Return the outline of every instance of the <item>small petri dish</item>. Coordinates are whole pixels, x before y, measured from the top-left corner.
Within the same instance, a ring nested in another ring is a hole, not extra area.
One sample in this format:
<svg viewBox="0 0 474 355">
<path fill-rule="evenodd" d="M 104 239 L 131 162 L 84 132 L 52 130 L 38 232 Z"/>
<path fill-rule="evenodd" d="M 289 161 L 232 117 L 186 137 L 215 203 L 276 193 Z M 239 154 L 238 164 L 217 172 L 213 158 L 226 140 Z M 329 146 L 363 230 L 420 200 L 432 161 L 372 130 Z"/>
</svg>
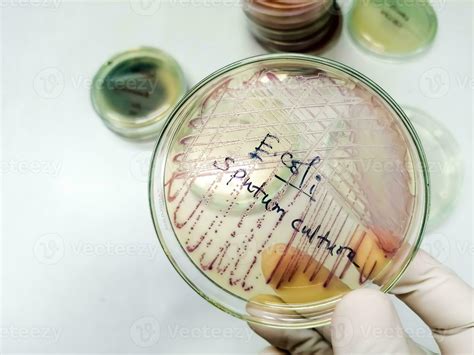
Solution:
<svg viewBox="0 0 474 355">
<path fill-rule="evenodd" d="M 108 128 L 122 136 L 133 139 L 149 139 L 159 134 L 165 119 L 175 105 L 186 91 L 186 85 L 184 75 L 178 63 L 168 54 L 158 49 L 147 47 L 142 47 L 118 54 L 107 61 L 99 70 L 93 80 L 91 91 L 91 99 L 94 108 Z"/>
<path fill-rule="evenodd" d="M 463 161 L 460 148 L 456 140 L 447 128 L 438 121 L 426 113 L 416 108 L 404 106 L 403 109 L 414 126 L 419 136 L 424 148 L 426 154 L 428 167 L 430 175 L 431 203 L 427 229 L 431 231 L 435 229 L 448 219 L 454 210 L 456 206 L 460 193 L 464 176 Z"/>
<path fill-rule="evenodd" d="M 151 212 L 158 239 L 174 268 L 199 295 L 223 311 L 250 322 L 281 328 L 310 328 L 328 324 L 335 306 L 344 294 L 358 288 L 375 288 L 387 293 L 397 281 L 418 249 L 426 220 L 429 202 L 428 170 L 420 142 L 410 122 L 397 104 L 376 84 L 351 68 L 331 60 L 298 54 L 274 54 L 250 58 L 226 66 L 201 81 L 179 102 L 168 118 L 155 149 L 150 172 L 149 195 Z"/>
<path fill-rule="evenodd" d="M 395 59 L 413 56 L 426 50 L 432 43 L 437 32 L 437 17 L 434 10 L 427 0 L 412 1 L 396 0 L 355 0 L 348 17 L 348 30 L 354 42 L 364 49 L 379 56 L 390 57 Z"/>
</svg>

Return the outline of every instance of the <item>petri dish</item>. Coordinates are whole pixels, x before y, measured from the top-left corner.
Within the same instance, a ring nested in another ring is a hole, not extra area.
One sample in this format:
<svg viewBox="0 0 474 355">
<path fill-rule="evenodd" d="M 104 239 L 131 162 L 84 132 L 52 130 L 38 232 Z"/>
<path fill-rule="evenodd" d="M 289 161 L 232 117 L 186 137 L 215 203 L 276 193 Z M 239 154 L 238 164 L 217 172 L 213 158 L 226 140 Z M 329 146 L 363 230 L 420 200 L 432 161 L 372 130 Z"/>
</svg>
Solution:
<svg viewBox="0 0 474 355">
<path fill-rule="evenodd" d="M 94 108 L 108 128 L 122 136 L 133 139 L 148 139 L 156 136 L 161 130 L 164 120 L 171 111 L 173 107 L 185 93 L 186 87 L 184 75 L 179 65 L 170 55 L 159 49 L 147 47 L 142 47 L 121 53 L 113 57 L 103 64 L 93 79 L 91 91 L 91 99 Z"/>
<path fill-rule="evenodd" d="M 424 148 L 426 154 L 428 167 L 430 175 L 431 203 L 427 230 L 433 230 L 445 222 L 455 209 L 460 193 L 464 176 L 463 161 L 460 148 L 456 140 L 450 132 L 448 128 L 426 113 L 416 108 L 405 106 L 402 108 L 413 124 L 419 136 Z"/>
<path fill-rule="evenodd" d="M 332 0 L 320 0 L 318 1 L 310 2 L 301 8 L 297 8 L 292 10 L 284 8 L 276 9 L 267 5 L 262 5 L 257 2 L 245 1 L 243 5 L 243 11 L 250 20 L 262 26 L 273 29 L 279 30 L 298 29 L 309 25 L 323 16 L 332 8 L 334 1 Z"/>
<path fill-rule="evenodd" d="M 277 30 L 263 26 L 262 26 L 255 22 L 248 20 L 248 24 L 251 32 L 258 38 L 268 39 L 271 40 L 291 42 L 300 40 L 310 36 L 316 36 L 318 32 L 324 28 L 332 18 L 332 14 L 329 12 L 323 16 L 312 23 L 302 28 L 282 30 Z"/>
<path fill-rule="evenodd" d="M 168 118 L 155 148 L 150 172 L 149 189 L 150 209 L 158 238 L 173 267 L 197 293 L 223 311 L 250 322 L 281 328 L 310 328 L 328 324 L 334 307 L 343 295 L 353 289 L 371 287 L 386 292 L 396 283 L 418 248 L 427 217 L 429 201 L 429 178 L 423 151 L 417 135 L 403 111 L 380 87 L 358 72 L 336 61 L 300 54 L 272 54 L 245 59 L 222 68 L 198 83 L 176 106 Z"/>
<path fill-rule="evenodd" d="M 437 32 L 437 17 L 434 10 L 427 0 L 408 1 L 400 0 L 354 0 L 348 19 L 348 30 L 353 40 L 364 49 L 370 52 L 384 57 L 401 58 L 412 56 L 425 51 L 432 43 Z"/>
<path fill-rule="evenodd" d="M 283 40 L 276 40 L 264 37 L 260 33 L 252 32 L 257 41 L 265 48 L 273 52 L 303 52 L 307 53 L 315 51 L 320 51 L 326 48 L 327 45 L 331 43 L 335 36 L 340 23 L 338 17 L 334 16 L 333 15 L 321 30 L 314 34 L 301 39 L 289 41 Z"/>
<path fill-rule="evenodd" d="M 327 49 L 339 37 L 342 21 L 339 6 L 334 2 L 334 6 L 315 22 L 302 28 L 294 29 L 277 30 L 262 26 L 248 17 L 248 23 L 250 31 L 254 37 L 263 47 L 272 52 L 302 52 L 315 54 Z"/>
</svg>

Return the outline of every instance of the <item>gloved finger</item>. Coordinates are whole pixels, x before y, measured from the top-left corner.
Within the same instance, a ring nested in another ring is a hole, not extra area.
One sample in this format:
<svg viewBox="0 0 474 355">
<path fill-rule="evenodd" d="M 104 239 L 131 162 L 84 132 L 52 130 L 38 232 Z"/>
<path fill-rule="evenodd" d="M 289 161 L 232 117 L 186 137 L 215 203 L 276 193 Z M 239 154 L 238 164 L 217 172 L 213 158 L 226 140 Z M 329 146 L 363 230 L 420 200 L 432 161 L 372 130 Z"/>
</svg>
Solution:
<svg viewBox="0 0 474 355">
<path fill-rule="evenodd" d="M 396 295 L 423 319 L 432 330 L 442 352 L 451 353 L 474 353 L 472 342 L 474 330 L 474 316 L 473 312 L 474 296 L 473 289 L 448 268 L 441 264 L 424 251 L 419 251 L 400 281 L 391 292 Z"/>
<path fill-rule="evenodd" d="M 263 355 L 283 355 L 287 354 L 287 352 L 283 350 L 281 350 L 273 346 L 268 346 L 260 353 Z"/>
<path fill-rule="evenodd" d="M 329 343 L 331 344 L 331 325 L 327 325 L 327 326 L 320 327 L 313 329 L 316 331 Z"/>
<path fill-rule="evenodd" d="M 314 329 L 282 329 L 267 327 L 253 323 L 249 323 L 250 328 L 274 346 L 278 348 L 292 353 L 303 354 L 307 353 L 316 354 L 332 354 L 332 351 L 329 339 L 330 337 L 330 326 L 321 327 L 316 330 Z M 276 296 L 267 296 L 263 297 L 258 297 L 247 303 L 246 308 L 249 315 L 255 316 L 260 318 L 264 318 L 268 316 L 268 309 L 261 304 L 284 303 L 283 300 Z M 287 318 L 296 315 L 301 318 L 302 314 L 292 311 L 281 311 L 283 316 Z"/>
<path fill-rule="evenodd" d="M 325 340 L 323 336 L 313 329 L 280 329 L 267 327 L 250 323 L 248 324 L 255 332 L 274 346 L 278 348 L 289 352 L 292 354 L 307 354 L 328 355 L 333 354 L 330 344 Z"/>
<path fill-rule="evenodd" d="M 346 294 L 337 305 L 332 318 L 331 328 L 332 344 L 334 354 L 425 354 L 430 353 L 411 340 L 404 331 L 397 313 L 388 296 L 378 291 L 369 289 L 359 289 Z"/>
</svg>

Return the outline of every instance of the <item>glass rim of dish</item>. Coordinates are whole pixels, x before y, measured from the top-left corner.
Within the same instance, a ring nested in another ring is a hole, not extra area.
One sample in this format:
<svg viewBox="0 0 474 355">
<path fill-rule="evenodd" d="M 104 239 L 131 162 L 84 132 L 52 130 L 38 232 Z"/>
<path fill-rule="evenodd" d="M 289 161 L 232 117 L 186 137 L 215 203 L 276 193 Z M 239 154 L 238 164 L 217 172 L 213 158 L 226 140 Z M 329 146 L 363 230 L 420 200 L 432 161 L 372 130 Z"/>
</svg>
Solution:
<svg viewBox="0 0 474 355">
<path fill-rule="evenodd" d="M 161 225 L 160 218 L 170 222 L 170 217 L 167 209 L 161 210 L 155 198 L 155 184 L 159 183 L 162 191 L 164 190 L 165 178 L 165 167 L 164 162 L 167 158 L 167 154 L 161 155 L 162 151 L 168 152 L 170 145 L 163 147 L 163 140 L 169 135 L 173 136 L 177 133 L 168 131 L 176 115 L 187 101 L 191 99 L 202 88 L 214 80 L 235 69 L 252 64 L 256 64 L 273 60 L 281 60 L 302 61 L 302 63 L 325 66 L 346 75 L 371 89 L 393 112 L 395 117 L 401 121 L 401 125 L 406 129 L 415 149 L 414 152 L 418 158 L 421 179 L 420 188 L 423 194 L 423 200 L 418 207 L 421 211 L 413 244 L 409 245 L 408 252 L 394 274 L 390 276 L 389 281 L 380 286 L 379 290 L 383 292 L 389 292 L 401 277 L 419 248 L 428 219 L 430 198 L 429 183 L 429 173 L 426 158 L 419 138 L 412 124 L 400 106 L 377 84 L 367 77 L 351 67 L 334 60 L 305 54 L 282 53 L 252 56 L 229 64 L 215 71 L 194 85 L 176 105 L 167 118 L 154 148 L 149 171 L 148 194 L 150 210 L 156 235 L 165 254 L 175 270 L 188 285 L 203 298 L 217 308 L 237 318 L 253 323 L 277 328 L 292 329 L 299 329 L 323 326 L 329 324 L 331 315 L 335 305 L 344 295 L 338 295 L 315 302 L 295 304 L 270 304 L 265 306 L 277 312 L 283 310 L 289 312 L 302 311 L 315 313 L 309 318 L 298 315 L 298 322 L 284 322 L 254 315 L 244 311 L 237 311 L 226 304 L 226 300 L 218 299 L 201 288 L 197 284 L 178 263 L 184 259 L 186 263 L 190 263 L 194 269 L 192 273 L 198 271 L 202 277 L 219 289 L 224 292 L 224 297 L 231 297 L 244 303 L 252 302 L 259 305 L 259 301 L 249 301 L 225 289 L 215 282 L 194 264 L 189 254 L 185 252 L 174 231 L 171 227 Z M 165 238 L 167 233 L 173 235 L 168 238 L 178 245 L 183 255 L 173 255 Z M 158 202 L 166 207 L 164 200 Z M 301 316 L 306 320 L 301 322 Z M 158 173 L 156 168 L 160 165 Z M 415 224 L 411 220 L 410 225 Z"/>
</svg>

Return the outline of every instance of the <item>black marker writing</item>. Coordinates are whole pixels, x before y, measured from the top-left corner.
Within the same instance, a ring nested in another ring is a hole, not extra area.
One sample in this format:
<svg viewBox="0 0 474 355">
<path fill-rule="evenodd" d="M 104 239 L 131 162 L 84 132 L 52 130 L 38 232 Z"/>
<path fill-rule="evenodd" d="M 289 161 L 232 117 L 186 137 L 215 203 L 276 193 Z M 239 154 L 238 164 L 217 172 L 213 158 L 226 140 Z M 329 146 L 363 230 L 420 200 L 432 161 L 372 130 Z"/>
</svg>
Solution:
<svg viewBox="0 0 474 355">
<path fill-rule="evenodd" d="M 259 186 L 253 183 L 247 175 L 247 171 L 244 169 L 237 169 L 231 176 L 226 185 L 229 185 L 234 179 L 238 179 L 242 181 L 242 186 L 246 188 L 248 192 L 253 194 L 254 198 L 259 198 L 259 193 L 262 193 L 261 203 L 265 205 L 265 209 L 268 211 L 274 211 L 280 215 L 279 220 L 283 218 L 287 211 L 281 207 L 277 202 L 272 200 L 263 188 L 266 184 L 264 183 Z"/>
<path fill-rule="evenodd" d="M 330 252 L 331 255 L 334 255 L 334 251 L 338 256 L 348 250 L 347 257 L 356 267 L 360 267 L 354 260 L 356 253 L 353 249 L 347 246 L 338 245 L 334 242 L 329 239 L 329 231 L 324 235 L 320 235 L 315 238 L 318 240 L 316 247 L 319 248 L 323 247 Z M 301 226 L 304 221 L 301 219 L 294 219 L 291 224 L 294 230 L 303 234 L 307 236 L 310 242 L 311 243 L 316 235 L 320 229 L 321 225 L 318 225 L 313 232 L 310 228 L 305 225 Z"/>
<path fill-rule="evenodd" d="M 271 134 L 267 133 L 266 135 L 257 147 L 255 147 L 255 151 L 249 153 L 250 158 L 255 159 L 259 159 L 257 160 L 263 161 L 262 157 L 258 154 L 260 153 L 264 153 L 269 154 L 269 152 L 262 148 L 265 147 L 272 149 L 274 148 L 266 141 L 269 139 L 273 139 L 277 141 L 278 143 L 280 142 L 279 138 Z"/>
</svg>

